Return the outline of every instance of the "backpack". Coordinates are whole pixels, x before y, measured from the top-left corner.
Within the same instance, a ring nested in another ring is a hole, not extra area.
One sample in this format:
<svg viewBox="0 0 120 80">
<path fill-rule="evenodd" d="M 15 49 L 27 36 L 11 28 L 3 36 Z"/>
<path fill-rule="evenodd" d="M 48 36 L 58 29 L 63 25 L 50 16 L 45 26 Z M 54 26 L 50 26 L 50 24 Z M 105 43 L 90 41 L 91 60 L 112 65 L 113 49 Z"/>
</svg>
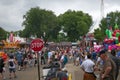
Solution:
<svg viewBox="0 0 120 80">
<path fill-rule="evenodd" d="M 68 61 L 68 60 L 67 56 L 64 56 L 64 60 L 63 62 L 65 65 Z"/>
<path fill-rule="evenodd" d="M 1 57 L 0 59 L 0 66 L 1 68 L 4 67 L 4 61 Z"/>
<path fill-rule="evenodd" d="M 15 66 L 14 65 L 13 61 L 9 61 L 10 68 L 11 67 Z"/>
</svg>

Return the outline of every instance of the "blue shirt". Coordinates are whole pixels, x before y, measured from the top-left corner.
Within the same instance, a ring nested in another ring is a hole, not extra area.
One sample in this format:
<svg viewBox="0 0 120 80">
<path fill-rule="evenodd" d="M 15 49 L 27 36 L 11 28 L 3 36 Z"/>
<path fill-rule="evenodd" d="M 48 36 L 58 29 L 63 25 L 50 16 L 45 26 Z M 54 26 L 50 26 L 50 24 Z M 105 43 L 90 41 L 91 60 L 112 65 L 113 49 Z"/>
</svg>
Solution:
<svg viewBox="0 0 120 80">
<path fill-rule="evenodd" d="M 120 57 L 120 51 L 117 52 L 117 57 Z"/>
<path fill-rule="evenodd" d="M 23 55 L 20 53 L 18 53 L 16 57 L 18 61 L 18 62 L 22 62 Z"/>
</svg>

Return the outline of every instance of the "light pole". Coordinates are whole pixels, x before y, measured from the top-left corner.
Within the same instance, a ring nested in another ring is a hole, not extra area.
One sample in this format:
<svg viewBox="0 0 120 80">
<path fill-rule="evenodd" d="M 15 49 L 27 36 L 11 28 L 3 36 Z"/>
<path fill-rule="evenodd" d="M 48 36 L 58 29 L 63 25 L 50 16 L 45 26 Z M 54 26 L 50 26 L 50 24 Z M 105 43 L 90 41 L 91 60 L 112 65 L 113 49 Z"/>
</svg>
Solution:
<svg viewBox="0 0 120 80">
<path fill-rule="evenodd" d="M 116 17 L 115 22 L 116 24 L 118 20 L 118 17 Z"/>
<path fill-rule="evenodd" d="M 46 44 L 47 42 L 46 36 L 46 32 L 44 32 L 43 35 L 44 45 L 47 46 Z"/>
<path fill-rule="evenodd" d="M 107 16 L 106 20 L 107 18 L 107 26 L 109 29 L 110 25 L 110 21 L 111 17 L 109 16 Z"/>
</svg>

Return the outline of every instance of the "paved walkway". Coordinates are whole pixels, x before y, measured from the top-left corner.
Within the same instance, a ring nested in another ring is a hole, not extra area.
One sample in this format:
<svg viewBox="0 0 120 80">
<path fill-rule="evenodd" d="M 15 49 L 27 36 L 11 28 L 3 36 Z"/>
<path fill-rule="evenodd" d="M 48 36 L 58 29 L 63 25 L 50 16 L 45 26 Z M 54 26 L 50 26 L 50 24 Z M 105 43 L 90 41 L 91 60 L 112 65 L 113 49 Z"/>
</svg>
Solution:
<svg viewBox="0 0 120 80">
<path fill-rule="evenodd" d="M 23 71 L 19 71 L 15 72 L 17 73 L 17 78 L 16 79 L 10 79 L 12 80 L 38 80 L 38 71 L 37 67 L 30 67 L 32 68 L 28 67 L 27 70 Z M 66 66 L 66 67 L 68 71 L 68 72 L 72 74 L 72 80 L 83 80 L 83 72 L 80 68 L 80 66 L 75 66 L 71 63 L 68 63 Z M 6 78 L 6 80 L 10 80 L 9 78 L 8 69 L 6 73 L 5 72 Z M 41 71 L 40 75 L 42 76 L 42 66 L 39 67 L 41 67 Z M 118 79 L 119 80 L 120 80 L 120 73 Z M 42 78 L 39 80 L 44 80 Z M 99 80 L 98 78 L 97 80 Z"/>
<path fill-rule="evenodd" d="M 68 73 L 71 73 L 72 75 L 72 80 L 82 80 L 83 78 L 83 72 L 80 68 L 80 66 L 75 66 L 71 63 L 69 64 L 67 64 L 66 67 L 68 71 Z"/>
<path fill-rule="evenodd" d="M 4 80 L 38 80 L 38 78 L 37 67 L 30 67 L 32 68 L 27 68 L 27 69 L 23 71 L 24 70 L 20 71 L 16 70 L 17 78 L 15 78 L 9 79 L 9 73 L 7 68 L 6 72 L 4 73 L 6 77 L 6 79 Z M 41 78 L 41 80 L 42 80 L 42 79 Z"/>
<path fill-rule="evenodd" d="M 72 74 L 72 80 L 83 80 L 83 75 L 84 74 L 83 72 L 82 69 L 80 69 L 80 66 L 75 66 L 72 63 L 68 63 L 66 66 L 66 67 L 69 73 L 71 73 Z M 120 80 L 120 73 L 119 73 L 119 75 L 117 80 Z M 99 80 L 98 78 L 97 80 Z M 119 72 L 120 72 L 120 71 Z M 96 73 L 97 74 L 97 73 Z"/>
</svg>

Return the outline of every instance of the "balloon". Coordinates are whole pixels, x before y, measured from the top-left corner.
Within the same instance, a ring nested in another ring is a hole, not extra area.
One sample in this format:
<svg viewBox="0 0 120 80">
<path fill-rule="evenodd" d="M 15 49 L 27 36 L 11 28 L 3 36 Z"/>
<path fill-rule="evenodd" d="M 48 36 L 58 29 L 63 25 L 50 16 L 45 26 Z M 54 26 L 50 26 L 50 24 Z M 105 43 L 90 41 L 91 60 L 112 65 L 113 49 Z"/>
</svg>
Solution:
<svg viewBox="0 0 120 80">
<path fill-rule="evenodd" d="M 106 31 L 105 31 L 108 38 L 109 34 L 109 30 L 107 28 Z"/>
<path fill-rule="evenodd" d="M 114 42 L 117 44 L 119 43 L 118 39 Z"/>
<path fill-rule="evenodd" d="M 105 31 L 108 38 L 112 38 L 112 31 L 107 29 L 105 30 L 107 31 Z"/>
<path fill-rule="evenodd" d="M 116 45 L 111 45 L 112 49 L 116 49 L 117 48 Z"/>
<path fill-rule="evenodd" d="M 120 43 L 119 43 L 117 44 L 116 45 L 116 46 L 120 46 Z"/>
<path fill-rule="evenodd" d="M 114 33 L 113 32 L 112 37 L 115 37 L 116 33 Z"/>
<path fill-rule="evenodd" d="M 107 42 L 109 40 L 106 38 L 105 37 L 104 42 Z"/>
<path fill-rule="evenodd" d="M 98 53 L 101 49 L 102 46 L 100 45 L 94 44 L 94 51 Z"/>
<path fill-rule="evenodd" d="M 4 60 L 4 61 L 7 60 L 7 54 L 4 53 L 2 57 Z"/>
<path fill-rule="evenodd" d="M 111 30 L 107 31 L 110 32 L 108 34 L 108 38 L 112 38 L 112 31 Z"/>
<path fill-rule="evenodd" d="M 105 49 L 108 49 L 109 44 L 108 46 L 108 44 L 104 44 Z"/>
<path fill-rule="evenodd" d="M 119 34 L 118 40 L 120 43 L 120 36 Z"/>
<path fill-rule="evenodd" d="M 118 27 L 117 22 L 114 27 L 114 29 L 118 29 Z"/>
<path fill-rule="evenodd" d="M 0 57 L 2 57 L 4 53 L 5 52 L 0 52 Z"/>
<path fill-rule="evenodd" d="M 116 34 L 116 37 L 119 37 L 120 33 L 118 31 Z"/>
<path fill-rule="evenodd" d="M 4 62 L 7 58 L 7 54 L 3 52 L 0 52 L 0 56 L 4 59 Z"/>
<path fill-rule="evenodd" d="M 112 50 L 112 46 L 110 44 L 108 47 L 108 50 Z"/>
<path fill-rule="evenodd" d="M 109 43 L 110 44 L 114 42 L 114 39 L 112 38 L 109 39 L 105 38 L 104 41 L 105 43 Z"/>
<path fill-rule="evenodd" d="M 116 38 L 117 38 L 115 42 L 116 42 L 117 45 L 119 43 L 118 38 L 120 34 L 117 32 L 116 34 Z"/>
</svg>

